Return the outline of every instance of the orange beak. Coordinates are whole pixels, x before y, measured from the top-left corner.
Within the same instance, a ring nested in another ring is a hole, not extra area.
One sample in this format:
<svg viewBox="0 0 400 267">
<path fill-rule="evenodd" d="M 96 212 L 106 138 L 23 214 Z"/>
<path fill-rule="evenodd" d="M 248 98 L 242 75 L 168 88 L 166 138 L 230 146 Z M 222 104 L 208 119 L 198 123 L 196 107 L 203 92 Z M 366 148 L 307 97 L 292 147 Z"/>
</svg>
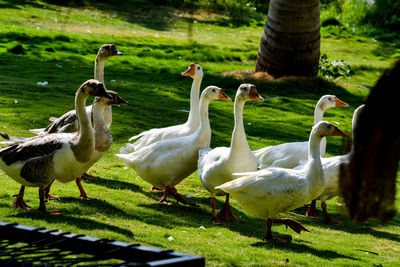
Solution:
<svg viewBox="0 0 400 267">
<path fill-rule="evenodd" d="M 188 76 L 193 77 L 195 74 L 195 64 L 193 63 L 191 63 L 186 71 L 181 74 L 184 76 Z"/>
<path fill-rule="evenodd" d="M 337 136 L 348 137 L 348 135 L 340 130 L 336 127 L 335 128 L 334 136 Z"/>
<path fill-rule="evenodd" d="M 250 89 L 249 99 L 253 100 L 264 101 L 264 98 L 259 95 L 257 90 L 255 86 L 252 86 Z"/>
<path fill-rule="evenodd" d="M 336 106 L 337 107 L 348 107 L 350 106 L 346 103 L 342 101 L 336 97 L 335 96 Z"/>
<path fill-rule="evenodd" d="M 232 102 L 232 99 L 221 90 L 220 90 L 218 98 L 219 100 L 223 100 Z"/>
</svg>

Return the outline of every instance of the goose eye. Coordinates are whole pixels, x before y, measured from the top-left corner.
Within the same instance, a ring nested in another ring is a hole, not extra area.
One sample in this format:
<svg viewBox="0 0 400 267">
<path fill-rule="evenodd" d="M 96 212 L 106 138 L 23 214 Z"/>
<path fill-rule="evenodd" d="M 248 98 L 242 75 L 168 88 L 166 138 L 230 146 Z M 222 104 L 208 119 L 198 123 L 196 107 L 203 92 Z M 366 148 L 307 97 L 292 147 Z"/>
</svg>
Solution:
<svg viewBox="0 0 400 267">
<path fill-rule="evenodd" d="M 329 101 L 332 101 L 332 98 L 329 98 Z"/>
<path fill-rule="evenodd" d="M 214 90 L 213 88 L 212 92 L 216 92 L 215 88 Z"/>
<path fill-rule="evenodd" d="M 198 70 L 200 70 L 200 67 L 197 67 Z"/>
</svg>

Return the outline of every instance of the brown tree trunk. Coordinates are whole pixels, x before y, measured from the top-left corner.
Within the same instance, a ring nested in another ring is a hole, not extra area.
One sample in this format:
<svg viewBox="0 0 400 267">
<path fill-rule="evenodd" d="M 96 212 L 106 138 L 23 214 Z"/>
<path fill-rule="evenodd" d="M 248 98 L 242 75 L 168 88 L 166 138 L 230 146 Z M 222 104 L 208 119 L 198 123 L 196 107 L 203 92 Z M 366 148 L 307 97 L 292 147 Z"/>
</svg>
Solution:
<svg viewBox="0 0 400 267">
<path fill-rule="evenodd" d="M 266 25 L 261 40 L 257 58 L 256 71 L 264 71 L 275 77 L 292 75 L 299 76 L 315 76 L 318 71 L 320 52 L 320 9 L 319 0 L 271 0 L 270 3 Z"/>
</svg>

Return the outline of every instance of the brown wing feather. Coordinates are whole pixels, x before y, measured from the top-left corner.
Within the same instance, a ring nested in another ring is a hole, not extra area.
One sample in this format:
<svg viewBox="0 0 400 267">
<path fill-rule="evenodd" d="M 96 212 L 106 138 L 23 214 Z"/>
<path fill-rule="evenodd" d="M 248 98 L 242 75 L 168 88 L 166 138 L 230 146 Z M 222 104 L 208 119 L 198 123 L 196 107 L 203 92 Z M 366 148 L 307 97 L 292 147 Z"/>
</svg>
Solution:
<svg viewBox="0 0 400 267">
<path fill-rule="evenodd" d="M 57 133 L 62 131 L 59 130 L 63 129 L 62 132 L 73 132 L 77 131 L 77 129 L 75 126 L 78 119 L 75 110 L 71 110 L 50 124 L 45 128 L 45 131 L 49 133 Z M 68 125 L 68 127 L 64 126 Z"/>
<path fill-rule="evenodd" d="M 44 187 L 50 184 L 50 183 L 54 178 L 54 167 L 51 163 L 54 155 L 54 153 L 53 153 L 40 157 L 34 158 L 26 162 L 21 170 L 20 175 L 27 181 Z"/>
<path fill-rule="evenodd" d="M 42 138 L 42 137 L 31 139 L 27 142 L 12 145 L 8 147 L 4 148 L 0 150 L 0 156 L 4 162 L 8 165 L 10 165 L 18 161 L 24 161 L 34 157 L 45 156 L 50 154 L 62 147 L 63 143 L 60 139 L 57 139 L 55 135 L 54 138 Z"/>
</svg>

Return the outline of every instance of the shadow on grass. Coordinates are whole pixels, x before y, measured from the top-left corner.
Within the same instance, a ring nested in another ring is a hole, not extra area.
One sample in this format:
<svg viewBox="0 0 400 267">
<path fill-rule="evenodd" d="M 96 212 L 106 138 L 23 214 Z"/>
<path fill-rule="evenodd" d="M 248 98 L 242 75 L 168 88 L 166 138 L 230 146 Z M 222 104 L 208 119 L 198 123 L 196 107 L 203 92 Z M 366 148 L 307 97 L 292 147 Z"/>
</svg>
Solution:
<svg viewBox="0 0 400 267">
<path fill-rule="evenodd" d="M 138 206 L 150 210 L 148 211 L 156 210 L 168 217 L 168 224 L 165 224 L 165 220 L 152 220 L 146 221 L 146 223 L 159 226 L 166 228 L 173 228 L 177 226 L 181 226 L 197 228 L 201 226 L 208 228 L 218 228 L 223 227 L 247 236 L 252 237 L 260 238 L 262 234 L 258 230 L 254 231 L 254 228 L 261 229 L 265 228 L 265 223 L 262 219 L 250 218 L 242 211 L 231 206 L 231 210 L 234 215 L 236 220 L 224 225 L 216 225 L 212 223 L 211 204 L 210 198 L 206 197 L 197 197 L 188 199 L 191 202 L 197 204 L 197 206 L 189 206 L 175 203 L 177 201 L 171 201 L 173 199 L 168 199 L 173 204 L 167 205 L 157 203 L 145 204 L 138 204 Z M 222 206 L 225 200 L 222 201 L 217 198 L 217 213 Z M 252 226 L 251 229 L 242 226 L 247 224 Z"/>
<path fill-rule="evenodd" d="M 93 211 L 92 213 L 100 213 L 115 216 L 115 215 L 122 216 L 126 215 L 125 211 L 122 210 L 104 200 L 96 199 L 87 200 L 78 198 L 70 197 L 62 197 L 60 200 L 61 203 L 71 203 L 76 204 L 81 206 L 82 210 L 85 210 L 85 213 L 90 213 L 88 212 Z M 70 213 L 75 213 L 75 210 L 71 210 Z M 80 211 L 76 212 L 80 214 Z"/>
<path fill-rule="evenodd" d="M 76 217 L 75 214 L 71 216 L 67 214 L 55 215 L 51 215 L 41 212 L 37 210 L 31 210 L 33 211 L 21 212 L 12 216 L 7 217 L 10 218 L 19 218 L 30 219 L 40 221 L 45 221 L 50 224 L 54 223 L 61 224 L 68 222 L 68 225 L 73 225 L 79 229 L 88 230 L 107 230 L 113 232 L 132 238 L 134 236 L 132 232 L 123 228 L 104 223 L 98 221 L 85 218 Z"/>
<path fill-rule="evenodd" d="M 119 190 L 129 190 L 134 192 L 143 193 L 144 193 L 142 187 L 130 182 L 120 181 L 115 179 L 111 179 L 101 178 L 102 179 L 90 180 L 86 180 L 85 183 L 98 185 L 99 186 L 106 187 L 110 189 Z"/>
<path fill-rule="evenodd" d="M 162 197 L 163 193 L 164 192 L 154 192 L 145 190 L 140 186 L 139 186 L 132 182 L 133 183 L 111 179 L 107 179 L 104 178 L 100 179 L 85 181 L 87 183 L 93 184 L 111 189 L 118 190 L 130 190 L 130 191 L 142 194 L 148 198 L 153 199 L 156 203 Z M 163 205 L 161 204 L 157 204 L 161 206 Z"/>
<path fill-rule="evenodd" d="M 312 226 L 330 229 L 332 230 L 341 231 L 353 234 L 365 234 L 373 236 L 379 238 L 400 242 L 400 234 L 390 233 L 373 229 L 374 228 L 381 225 L 377 221 L 373 220 L 370 220 L 369 223 L 359 223 L 349 220 L 349 218 L 342 216 L 338 213 L 332 212 L 328 212 L 333 221 L 340 222 L 344 223 L 341 225 L 334 225 L 325 223 L 323 217 L 320 219 L 304 218 L 304 220 L 308 220 L 307 223 Z M 386 225 L 398 225 L 400 216 L 398 215 L 391 221 Z M 306 208 L 298 208 L 294 212 L 301 215 L 305 214 Z"/>
<path fill-rule="evenodd" d="M 298 253 L 311 254 L 318 257 L 326 259 L 330 259 L 343 258 L 353 260 L 361 260 L 356 258 L 344 255 L 336 252 L 332 250 L 319 250 L 303 244 L 291 243 L 292 242 L 285 243 L 273 241 L 271 242 L 257 242 L 251 245 L 254 247 L 263 247 L 271 249 L 279 249 L 283 251 Z"/>
</svg>

